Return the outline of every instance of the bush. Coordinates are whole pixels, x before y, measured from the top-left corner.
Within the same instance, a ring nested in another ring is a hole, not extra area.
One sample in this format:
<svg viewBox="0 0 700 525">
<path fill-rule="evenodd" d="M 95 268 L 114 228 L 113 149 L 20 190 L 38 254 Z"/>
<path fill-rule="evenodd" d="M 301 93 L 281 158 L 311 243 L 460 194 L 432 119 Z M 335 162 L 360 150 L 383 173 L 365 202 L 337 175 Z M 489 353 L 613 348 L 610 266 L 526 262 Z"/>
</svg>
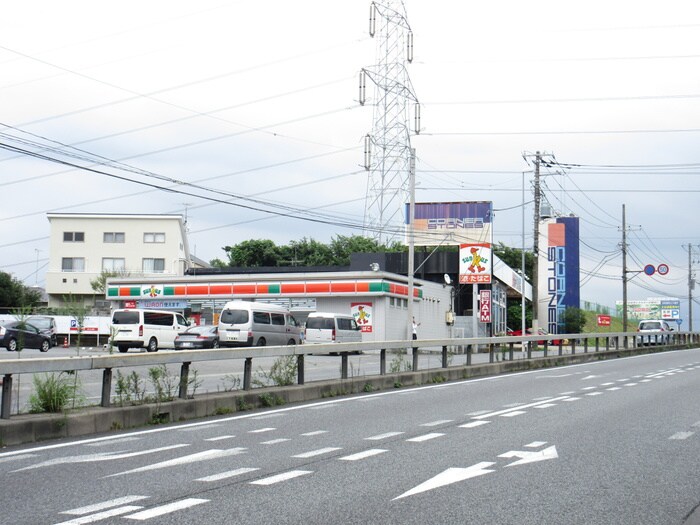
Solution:
<svg viewBox="0 0 700 525">
<path fill-rule="evenodd" d="M 33 379 L 35 391 L 29 398 L 30 412 L 35 413 L 46 412 L 55 413 L 63 411 L 69 403 L 76 400 L 77 387 L 77 383 L 71 379 L 70 374 L 63 373 L 44 374 L 43 378 L 36 374 Z"/>
</svg>

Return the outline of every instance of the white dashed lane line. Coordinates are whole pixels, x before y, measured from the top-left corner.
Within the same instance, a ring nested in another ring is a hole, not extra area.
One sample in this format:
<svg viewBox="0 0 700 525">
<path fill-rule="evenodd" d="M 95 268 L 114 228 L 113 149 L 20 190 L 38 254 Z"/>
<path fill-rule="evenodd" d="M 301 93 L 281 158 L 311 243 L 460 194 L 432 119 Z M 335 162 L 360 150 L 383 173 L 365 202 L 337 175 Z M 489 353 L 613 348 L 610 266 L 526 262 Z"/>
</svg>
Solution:
<svg viewBox="0 0 700 525">
<path fill-rule="evenodd" d="M 249 484 L 256 485 L 266 486 L 289 480 L 294 478 L 313 473 L 313 471 L 298 470 L 294 470 L 251 482 Z"/>
<path fill-rule="evenodd" d="M 459 425 L 459 428 L 473 428 L 490 423 L 490 421 L 482 420 L 478 420 L 480 421 L 474 421 L 461 425 Z"/>
<path fill-rule="evenodd" d="M 235 435 L 221 435 L 223 436 L 219 436 L 205 439 L 204 441 L 213 442 L 229 439 L 235 438 Z"/>
<path fill-rule="evenodd" d="M 275 429 L 277 428 L 268 427 L 267 428 L 263 428 L 249 431 L 249 433 L 263 433 L 273 431 L 277 430 Z"/>
<path fill-rule="evenodd" d="M 251 472 L 259 470 L 259 468 L 240 468 L 233 470 L 229 471 L 220 473 L 197 479 L 195 481 L 206 482 L 213 482 L 238 476 Z"/>
<path fill-rule="evenodd" d="M 678 432 L 668 438 L 670 440 L 684 440 L 688 438 L 693 435 L 694 435 L 694 432 L 687 431 L 685 432 Z"/>
<path fill-rule="evenodd" d="M 364 451 L 354 454 L 339 458 L 339 460 L 348 461 L 356 461 L 364 459 L 378 455 L 388 451 L 384 449 L 369 449 Z"/>
<path fill-rule="evenodd" d="M 320 430 L 316 431 L 313 431 L 305 433 L 302 433 L 301 436 L 309 437 L 323 434 L 328 433 L 328 431 L 324 430 Z"/>
<path fill-rule="evenodd" d="M 143 506 L 135 506 L 127 505 L 127 506 L 115 508 L 89 515 L 83 516 L 55 524 L 56 525 L 83 525 L 98 522 L 113 517 L 120 516 L 141 510 Z"/>
<path fill-rule="evenodd" d="M 376 441 L 386 439 L 404 434 L 406 433 L 404 432 L 389 432 L 381 434 L 365 438 L 363 439 L 368 440 L 374 440 Z"/>
<path fill-rule="evenodd" d="M 289 441 L 291 440 L 288 438 L 279 438 L 277 439 L 271 440 L 263 442 L 261 442 L 261 445 L 272 445 Z"/>
<path fill-rule="evenodd" d="M 431 433 L 420 436 L 414 437 L 415 438 L 410 438 L 405 441 L 409 442 L 423 442 L 444 436 L 446 434 L 440 433 Z"/>
<path fill-rule="evenodd" d="M 500 414 L 499 417 L 505 417 L 507 418 L 514 417 L 528 413 L 525 411 L 511 411 L 511 412 Z"/>
<path fill-rule="evenodd" d="M 291 457 L 295 458 L 304 459 L 321 455 L 327 454 L 342 449 L 339 447 L 327 447 L 303 453 L 291 456 Z"/>
<path fill-rule="evenodd" d="M 130 495 L 82 507 L 61 512 L 62 514 L 75 515 L 81 516 L 105 510 L 111 508 L 125 505 L 146 499 L 148 499 L 148 496 L 134 495 Z"/>
<path fill-rule="evenodd" d="M 178 501 L 125 516 L 126 519 L 130 519 L 142 521 L 174 512 L 195 506 L 209 501 L 210 500 L 195 498 L 190 498 Z"/>
<path fill-rule="evenodd" d="M 449 423 L 453 421 L 454 420 L 438 420 L 432 422 L 421 424 L 420 426 L 426 427 L 430 427 L 437 426 Z"/>
</svg>

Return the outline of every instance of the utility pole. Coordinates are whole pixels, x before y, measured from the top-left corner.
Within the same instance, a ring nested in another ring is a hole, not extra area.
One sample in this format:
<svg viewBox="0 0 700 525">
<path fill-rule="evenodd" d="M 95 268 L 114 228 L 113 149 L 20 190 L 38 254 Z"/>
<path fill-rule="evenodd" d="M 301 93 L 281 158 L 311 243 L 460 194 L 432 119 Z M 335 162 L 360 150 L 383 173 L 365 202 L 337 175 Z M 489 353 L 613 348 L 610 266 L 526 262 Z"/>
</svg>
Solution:
<svg viewBox="0 0 700 525">
<path fill-rule="evenodd" d="M 414 232 L 415 208 L 415 148 L 411 148 L 411 153 L 409 167 L 409 202 L 408 251 L 408 303 L 407 308 L 408 319 L 407 328 L 407 340 L 412 340 L 413 329 L 414 303 L 413 305 L 414 282 L 415 251 Z"/>
<path fill-rule="evenodd" d="M 539 234 L 540 212 L 540 203 L 541 199 L 540 188 L 540 172 L 541 154 L 538 150 L 535 154 L 534 177 L 534 236 L 533 243 L 534 261 L 532 273 L 532 324 L 533 334 L 538 334 L 539 327 L 538 324 L 538 282 L 539 274 L 538 270 L 539 262 Z"/>
<path fill-rule="evenodd" d="M 627 230 L 626 225 L 625 204 L 622 204 L 622 269 L 623 291 L 623 313 L 622 311 L 623 332 L 627 332 L 628 324 L 627 297 L 627 253 L 626 232 Z"/>
<path fill-rule="evenodd" d="M 692 310 L 693 294 L 693 290 L 695 286 L 695 280 L 693 274 L 692 266 L 694 261 L 692 255 L 693 245 L 689 243 L 687 247 L 688 249 L 688 313 L 689 331 L 693 330 Z"/>
</svg>

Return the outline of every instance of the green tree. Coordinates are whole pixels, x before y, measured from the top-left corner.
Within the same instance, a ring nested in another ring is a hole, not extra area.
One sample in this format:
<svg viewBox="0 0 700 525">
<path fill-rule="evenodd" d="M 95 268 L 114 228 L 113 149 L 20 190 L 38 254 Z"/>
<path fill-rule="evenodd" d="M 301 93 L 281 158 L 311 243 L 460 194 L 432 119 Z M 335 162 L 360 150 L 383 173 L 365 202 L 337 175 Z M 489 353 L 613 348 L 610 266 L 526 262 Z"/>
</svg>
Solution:
<svg viewBox="0 0 700 525">
<path fill-rule="evenodd" d="M 563 324 L 564 333 L 581 333 L 586 323 L 586 312 L 580 308 L 574 307 L 567 307 L 561 316 L 560 323 Z"/>
<path fill-rule="evenodd" d="M 122 275 L 118 272 L 110 271 L 106 270 L 102 270 L 99 276 L 89 282 L 93 290 L 98 293 L 104 294 L 106 290 L 106 283 L 109 278 L 116 277 Z"/>
<path fill-rule="evenodd" d="M 327 245 L 313 239 L 305 237 L 298 241 L 292 241 L 286 246 L 280 248 L 280 265 L 301 266 L 325 266 L 334 265 L 333 254 L 331 248 Z"/>
<path fill-rule="evenodd" d="M 350 257 L 352 253 L 400 252 L 405 251 L 405 246 L 397 242 L 387 246 L 380 244 L 377 240 L 358 235 L 346 236 L 340 235 L 332 239 L 330 246 L 333 256 L 334 265 L 350 265 Z"/>
<path fill-rule="evenodd" d="M 34 307 L 40 302 L 41 296 L 39 292 L 26 286 L 21 282 L 8 273 L 0 271 L 0 308 L 11 308 Z"/>
<path fill-rule="evenodd" d="M 270 240 L 247 240 L 233 246 L 226 246 L 223 248 L 227 255 L 229 260 L 227 265 L 237 267 L 245 267 L 278 266 L 278 262 L 280 258 L 280 254 L 278 249 L 274 242 Z"/>
</svg>

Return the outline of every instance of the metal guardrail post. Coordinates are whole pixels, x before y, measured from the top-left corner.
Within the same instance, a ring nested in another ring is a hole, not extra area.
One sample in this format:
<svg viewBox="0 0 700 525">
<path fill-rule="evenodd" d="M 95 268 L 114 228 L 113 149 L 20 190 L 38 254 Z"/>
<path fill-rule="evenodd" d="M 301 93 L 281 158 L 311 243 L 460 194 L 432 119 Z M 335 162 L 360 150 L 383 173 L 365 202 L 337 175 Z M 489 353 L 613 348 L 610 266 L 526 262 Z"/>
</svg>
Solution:
<svg viewBox="0 0 700 525">
<path fill-rule="evenodd" d="M 610 347 L 610 339 L 611 338 L 607 337 L 605 339 L 605 350 L 608 351 L 609 351 Z"/>
<path fill-rule="evenodd" d="M 514 360 L 514 343 L 510 342 L 512 343 L 509 343 L 509 360 L 512 361 Z"/>
<path fill-rule="evenodd" d="M 570 343 L 571 345 L 571 351 L 572 355 L 575 355 L 576 349 L 576 339 L 574 338 L 572 338 Z"/>
<path fill-rule="evenodd" d="M 627 336 L 623 336 L 623 348 L 626 349 L 628 348 L 628 338 Z"/>
<path fill-rule="evenodd" d="M 415 371 L 414 372 L 418 370 L 418 354 L 419 350 L 417 346 L 413 348 L 412 363 L 412 371 Z"/>
<path fill-rule="evenodd" d="M 3 379 L 2 392 L 2 399 L 0 413 L 0 418 L 5 419 L 9 419 L 10 417 L 12 396 L 12 388 L 13 380 L 11 374 L 5 374 Z"/>
<path fill-rule="evenodd" d="M 491 344 L 488 345 L 489 359 L 489 363 L 493 363 L 494 361 L 494 352 L 493 345 Z"/>
<path fill-rule="evenodd" d="M 467 347 L 466 364 L 467 366 L 471 366 L 472 362 L 472 345 L 468 343 Z"/>
<path fill-rule="evenodd" d="M 304 361 L 305 355 L 301 354 L 297 356 L 297 382 L 299 385 L 303 385 L 305 381 L 304 372 L 305 374 L 304 365 Z"/>
<path fill-rule="evenodd" d="M 180 377 L 179 392 L 179 399 L 187 399 L 187 388 L 189 380 L 189 372 L 190 362 L 183 362 L 181 365 Z"/>
<path fill-rule="evenodd" d="M 348 353 L 346 352 L 342 352 L 341 355 L 341 378 L 343 379 L 347 379 L 348 377 Z"/>
<path fill-rule="evenodd" d="M 544 341 L 543 350 L 543 356 L 546 358 L 548 355 L 548 350 L 549 346 L 548 344 L 548 340 L 546 340 Z M 534 344 L 538 344 L 535 342 L 528 342 L 529 347 L 531 348 L 533 345 Z M 530 355 L 527 356 L 530 357 Z"/>
<path fill-rule="evenodd" d="M 527 341 L 527 359 L 531 359 L 532 357 L 532 341 Z M 545 347 L 545 358 L 546 356 L 546 345 Z"/>
<path fill-rule="evenodd" d="M 102 385 L 101 398 L 101 406 L 106 408 L 110 406 L 111 402 L 111 392 L 112 372 L 112 368 L 105 368 L 103 371 Z"/>
<path fill-rule="evenodd" d="M 386 349 L 381 349 L 380 352 L 380 375 L 386 375 Z"/>
<path fill-rule="evenodd" d="M 599 339 L 596 335 L 595 342 L 595 352 L 598 352 L 599 350 Z"/>
<path fill-rule="evenodd" d="M 445 344 L 442 348 L 442 368 L 448 368 L 448 354 L 447 347 Z"/>
<path fill-rule="evenodd" d="M 252 372 L 252 358 L 248 357 L 249 358 L 245 358 L 244 366 L 244 370 L 243 389 L 246 390 L 251 390 Z"/>
<path fill-rule="evenodd" d="M 585 336 L 583 340 L 584 348 L 584 353 L 588 353 L 588 338 L 586 337 Z"/>
</svg>

